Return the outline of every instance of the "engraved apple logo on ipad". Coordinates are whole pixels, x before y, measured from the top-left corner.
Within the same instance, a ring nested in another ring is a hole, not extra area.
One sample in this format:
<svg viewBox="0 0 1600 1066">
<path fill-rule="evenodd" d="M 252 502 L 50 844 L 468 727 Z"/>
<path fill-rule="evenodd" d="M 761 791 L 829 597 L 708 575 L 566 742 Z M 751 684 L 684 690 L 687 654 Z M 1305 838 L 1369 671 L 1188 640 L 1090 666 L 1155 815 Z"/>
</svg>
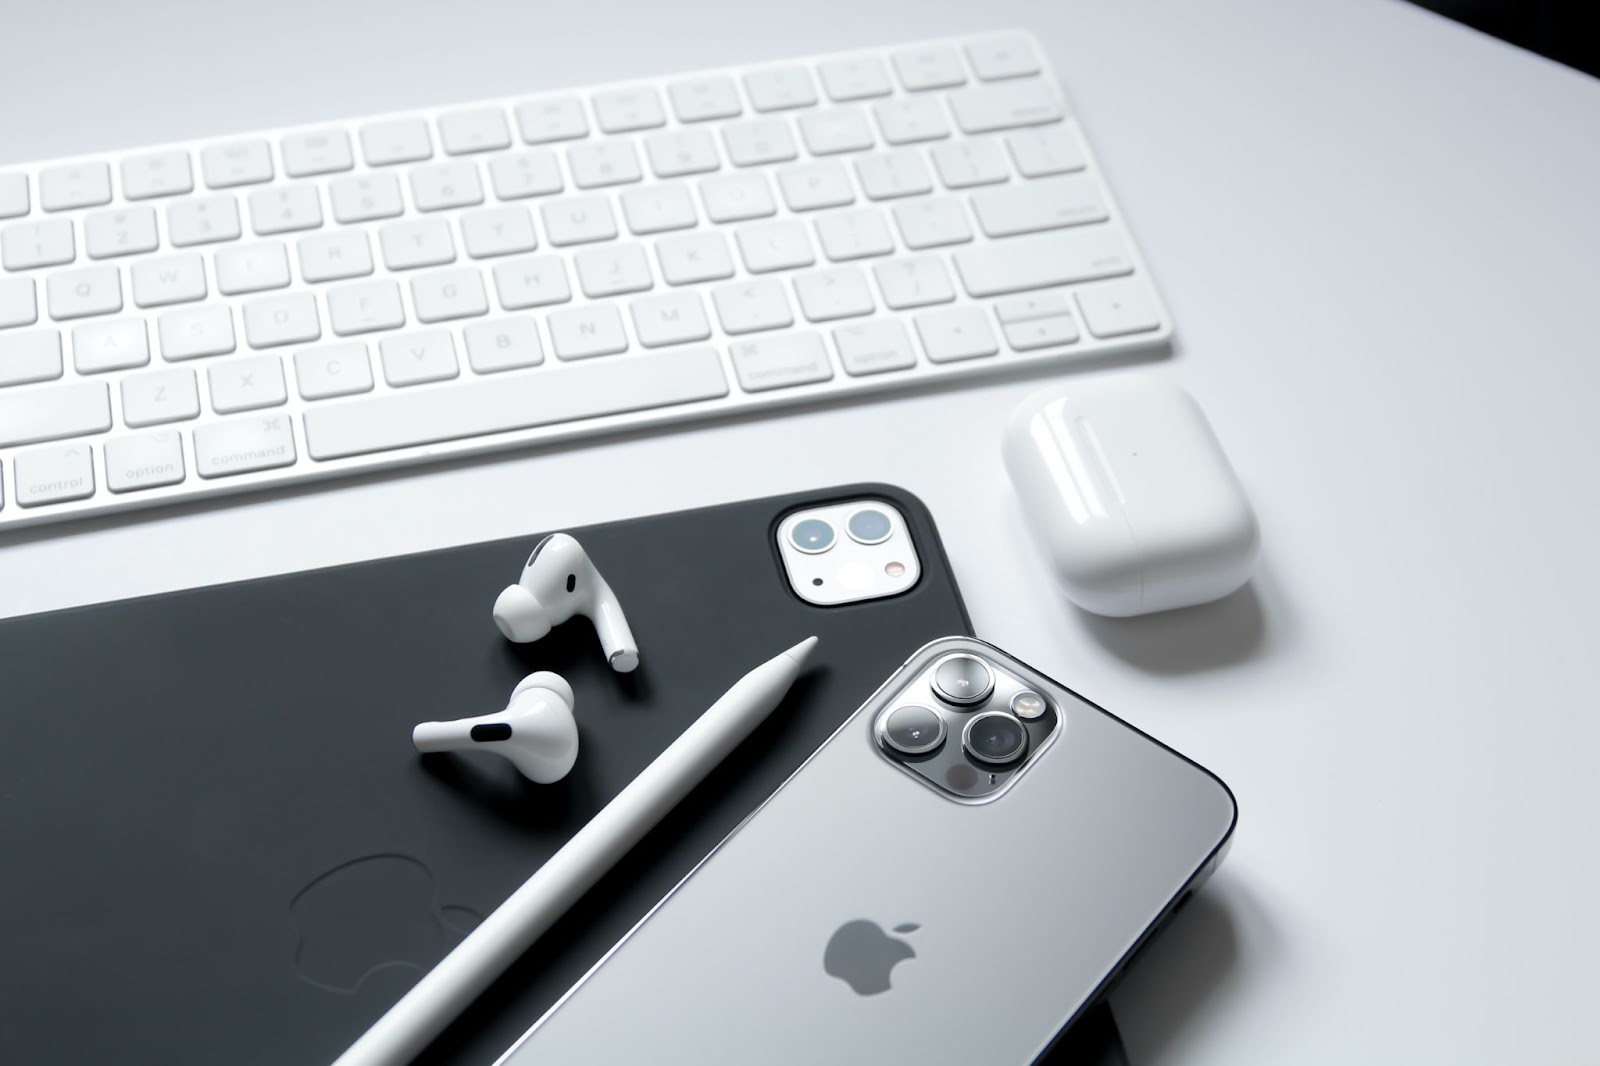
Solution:
<svg viewBox="0 0 1600 1066">
<path fill-rule="evenodd" d="M 890 936 L 875 922 L 863 918 L 843 923 L 831 936 L 824 952 L 824 969 L 827 974 L 845 981 L 860 996 L 878 995 L 891 989 L 891 972 L 898 963 L 916 957 L 916 953 L 907 941 Z M 903 923 L 895 927 L 894 932 L 905 934 L 913 933 L 920 927 L 915 923 Z"/>
<path fill-rule="evenodd" d="M 345 862 L 319 875 L 296 894 L 288 907 L 297 938 L 293 962 L 301 978 L 314 986 L 339 994 L 354 994 L 370 978 L 382 971 L 398 968 L 425 973 L 481 921 L 482 916 L 467 906 L 441 904 L 433 872 L 418 859 L 400 853 L 370 855 Z"/>
</svg>

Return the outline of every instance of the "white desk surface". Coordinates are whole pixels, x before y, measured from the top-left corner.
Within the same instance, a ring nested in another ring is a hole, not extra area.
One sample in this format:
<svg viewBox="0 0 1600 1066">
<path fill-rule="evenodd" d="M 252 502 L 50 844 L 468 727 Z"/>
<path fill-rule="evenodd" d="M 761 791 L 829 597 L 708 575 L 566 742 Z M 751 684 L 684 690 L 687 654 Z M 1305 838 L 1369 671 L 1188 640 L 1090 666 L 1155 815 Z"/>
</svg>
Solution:
<svg viewBox="0 0 1600 1066">
<path fill-rule="evenodd" d="M 1153 367 L 1200 398 L 1253 494 L 1264 530 L 1264 562 L 1249 590 L 1212 607 L 1125 623 L 1095 620 L 1048 593 L 999 460 L 999 426 L 1036 379 L 438 468 L 329 488 L 17 535 L 0 544 L 0 612 L 9 615 L 862 479 L 894 481 L 921 495 L 936 514 L 979 632 L 1040 665 L 1217 771 L 1236 791 L 1243 815 L 1224 869 L 1127 978 L 1113 1001 L 1134 1064 L 1575 1061 L 1592 1053 L 1600 771 L 1600 566 L 1595 560 L 1600 474 L 1600 83 L 1394 1 L 987 0 L 569 3 L 274 2 L 6 3 L 0 96 L 0 163 L 1008 26 L 1032 26 L 1047 44 L 1179 324 L 1176 355 Z"/>
</svg>

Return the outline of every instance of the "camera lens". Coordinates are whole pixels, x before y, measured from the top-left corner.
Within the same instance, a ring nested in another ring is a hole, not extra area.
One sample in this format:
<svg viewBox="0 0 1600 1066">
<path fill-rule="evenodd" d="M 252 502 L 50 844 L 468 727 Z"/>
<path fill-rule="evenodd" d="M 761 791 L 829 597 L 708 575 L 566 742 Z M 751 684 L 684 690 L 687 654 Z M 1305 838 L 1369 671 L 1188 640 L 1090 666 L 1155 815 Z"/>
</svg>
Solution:
<svg viewBox="0 0 1600 1066">
<path fill-rule="evenodd" d="M 1028 738 L 1026 730 L 1020 721 L 1008 713 L 996 711 L 979 715 L 967 724 L 964 737 L 964 746 L 969 753 L 982 762 L 998 765 L 1012 762 L 1024 752 Z"/>
<path fill-rule="evenodd" d="M 989 668 L 979 659 L 971 655 L 957 654 L 947 658 L 935 669 L 933 677 L 933 687 L 942 698 L 954 704 L 965 705 L 977 704 L 988 698 L 993 689 L 993 679 Z"/>
<path fill-rule="evenodd" d="M 878 544 L 888 539 L 892 530 L 892 524 L 888 515 L 879 509 L 867 508 L 854 512 L 847 521 L 847 531 L 852 539 L 867 545 Z"/>
<path fill-rule="evenodd" d="M 803 552 L 810 554 L 815 554 L 827 551 L 834 543 L 836 535 L 832 526 L 822 519 L 808 518 L 796 523 L 790 530 L 789 538 L 794 547 Z"/>
<path fill-rule="evenodd" d="M 890 711 L 881 722 L 880 735 L 886 744 L 896 750 L 908 755 L 920 755 L 935 751 L 943 742 L 945 733 L 943 720 L 939 714 L 929 708 L 917 705 L 905 705 Z"/>
</svg>

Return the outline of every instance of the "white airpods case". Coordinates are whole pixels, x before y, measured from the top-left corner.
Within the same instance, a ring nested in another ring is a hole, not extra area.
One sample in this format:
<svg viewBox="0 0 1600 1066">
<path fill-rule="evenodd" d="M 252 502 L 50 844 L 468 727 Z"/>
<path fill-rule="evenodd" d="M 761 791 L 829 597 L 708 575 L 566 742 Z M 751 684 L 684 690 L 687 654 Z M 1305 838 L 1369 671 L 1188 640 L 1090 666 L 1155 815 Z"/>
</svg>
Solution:
<svg viewBox="0 0 1600 1066">
<path fill-rule="evenodd" d="M 1131 616 L 1209 602 L 1235 591 L 1250 578 L 1260 540 L 1255 516 L 1236 474 L 1201 409 L 1187 393 L 1148 374 L 1120 374 L 1081 380 L 1031 396 L 1014 412 L 1004 435 L 1004 458 L 1030 526 L 1049 555 L 1069 598 L 1083 608 L 1102 615 Z"/>
</svg>

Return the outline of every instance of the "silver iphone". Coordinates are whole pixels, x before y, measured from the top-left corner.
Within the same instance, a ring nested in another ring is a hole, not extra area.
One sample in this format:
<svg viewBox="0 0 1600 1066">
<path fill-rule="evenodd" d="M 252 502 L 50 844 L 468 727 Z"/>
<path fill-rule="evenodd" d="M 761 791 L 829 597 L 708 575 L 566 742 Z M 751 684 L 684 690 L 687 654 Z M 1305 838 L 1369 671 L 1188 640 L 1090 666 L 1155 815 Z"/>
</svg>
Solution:
<svg viewBox="0 0 1600 1066">
<path fill-rule="evenodd" d="M 499 1061 L 516 1066 L 580 1063 L 815 1063 L 1018 1064 L 1034 1061 L 1101 992 L 1147 936 L 1221 862 L 1237 812 L 1230 790 L 1211 773 L 999 649 L 975 639 L 951 636 L 923 646 L 773 795 L 676 887 Z"/>
</svg>

